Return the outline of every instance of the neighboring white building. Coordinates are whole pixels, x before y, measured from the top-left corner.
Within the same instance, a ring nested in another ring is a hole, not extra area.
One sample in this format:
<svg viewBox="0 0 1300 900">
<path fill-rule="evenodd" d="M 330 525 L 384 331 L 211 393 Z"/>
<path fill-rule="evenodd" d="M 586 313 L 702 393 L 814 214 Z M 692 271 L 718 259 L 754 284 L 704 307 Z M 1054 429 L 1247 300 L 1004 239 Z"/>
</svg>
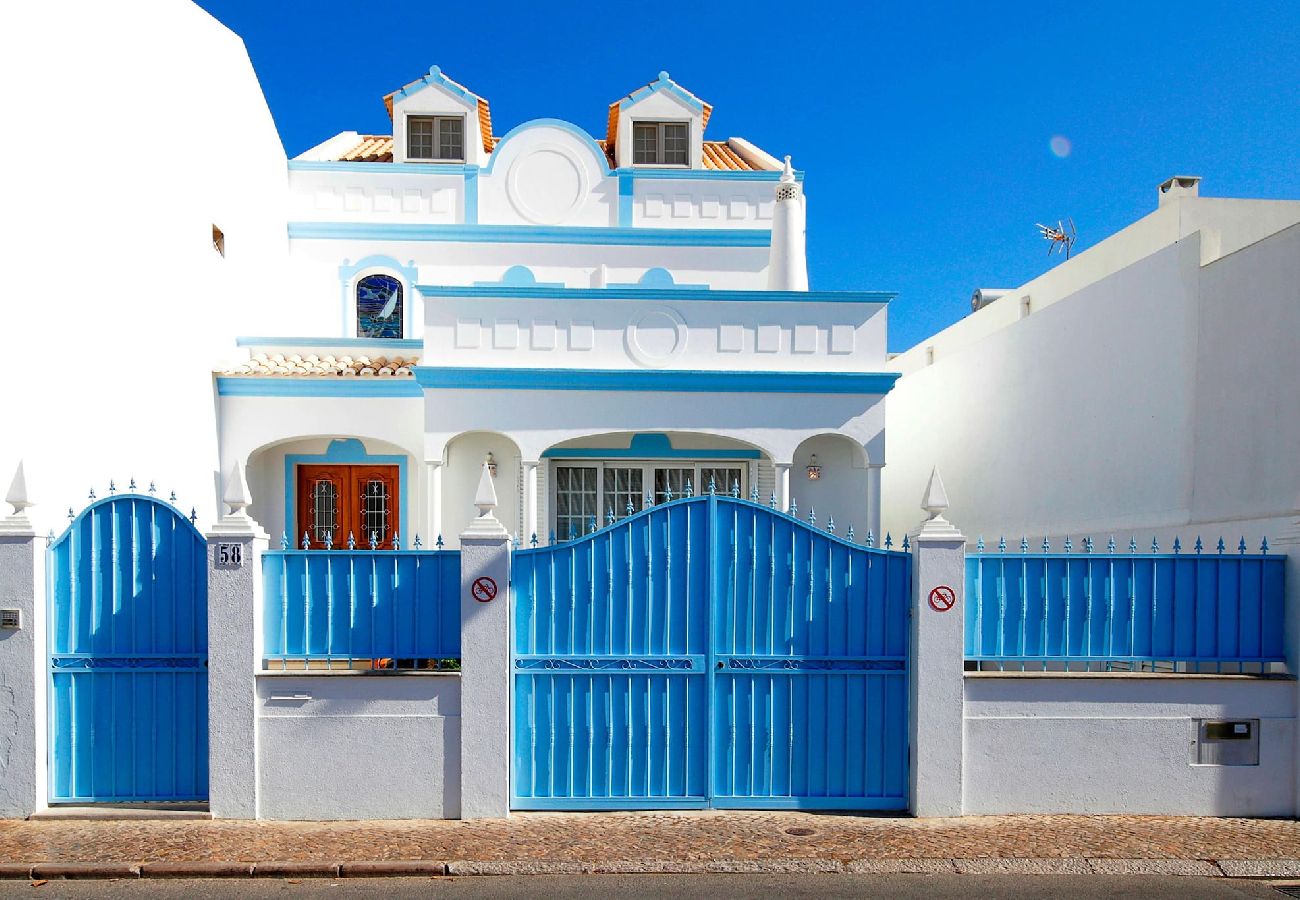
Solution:
<svg viewBox="0 0 1300 900">
<path fill-rule="evenodd" d="M 272 331 L 249 316 L 239 344 L 247 350 L 216 374 L 221 470 L 246 464 L 256 520 L 294 544 L 420 538 L 453 543 L 470 518 L 476 474 L 485 459 L 496 463 L 501 521 L 523 542 L 567 537 L 685 491 L 740 492 L 856 527 L 859 539 L 879 530 L 879 474 L 884 458 L 884 397 L 895 379 L 885 369 L 887 293 L 808 291 L 801 175 L 742 138 L 705 139 L 711 107 L 664 74 L 609 106 L 607 131 L 599 140 L 566 121 L 536 118 L 495 135 L 489 103 L 436 68 L 386 97 L 395 136 L 341 133 L 288 163 L 292 330 Z"/>
<path fill-rule="evenodd" d="M 1167 546 L 1172 535 L 1245 538 L 1254 546 L 1283 532 L 1300 502 L 1300 471 L 1294 460 L 1300 441 L 1300 353 L 1300 202 L 1200 197 L 1198 177 L 1175 177 L 1160 185 L 1157 210 L 1019 288 L 1001 293 L 973 314 L 890 360 L 889 367 L 903 372 L 889 403 L 890 467 L 885 479 L 885 528 L 901 529 L 913 520 L 915 500 L 933 466 L 939 465 L 951 489 L 953 515 L 969 536 L 1096 535 L 1138 533 L 1145 548 L 1154 534 Z"/>
</svg>

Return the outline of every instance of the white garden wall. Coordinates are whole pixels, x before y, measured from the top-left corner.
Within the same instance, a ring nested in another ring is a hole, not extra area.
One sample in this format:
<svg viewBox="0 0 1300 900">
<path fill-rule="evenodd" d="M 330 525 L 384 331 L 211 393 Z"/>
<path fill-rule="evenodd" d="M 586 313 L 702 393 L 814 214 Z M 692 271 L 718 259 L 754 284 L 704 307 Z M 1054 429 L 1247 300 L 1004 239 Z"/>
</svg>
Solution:
<svg viewBox="0 0 1300 900">
<path fill-rule="evenodd" d="M 1264 680 L 1239 676 L 1068 675 L 968 673 L 965 679 L 963 813 L 970 815 L 1028 813 L 1289 816 L 1295 814 L 1296 682 L 1288 679 Z M 1196 719 L 1259 719 L 1259 764 L 1254 766 L 1208 766 L 1191 764 Z"/>
</svg>

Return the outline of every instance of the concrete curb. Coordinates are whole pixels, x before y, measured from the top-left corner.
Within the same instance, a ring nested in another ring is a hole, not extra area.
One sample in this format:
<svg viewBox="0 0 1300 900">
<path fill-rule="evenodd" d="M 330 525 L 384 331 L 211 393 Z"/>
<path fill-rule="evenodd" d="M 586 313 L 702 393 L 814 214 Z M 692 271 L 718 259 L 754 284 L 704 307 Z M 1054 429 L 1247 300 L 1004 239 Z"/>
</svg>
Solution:
<svg viewBox="0 0 1300 900">
<path fill-rule="evenodd" d="M 224 862 L 220 861 L 116 862 L 94 863 L 72 862 L 0 863 L 0 879 L 20 880 L 102 879 L 320 878 L 617 874 L 886 874 L 1059 875 L 1172 875 L 1197 877 L 1274 878 L 1300 877 L 1300 858 L 1216 860 L 1163 858 L 1134 859 L 985 857 L 961 859 L 937 858 L 869 858 L 850 860 L 807 858 L 708 860 L 633 860 L 604 863 L 551 860 L 379 860 L 342 862 L 300 861 Z"/>
</svg>

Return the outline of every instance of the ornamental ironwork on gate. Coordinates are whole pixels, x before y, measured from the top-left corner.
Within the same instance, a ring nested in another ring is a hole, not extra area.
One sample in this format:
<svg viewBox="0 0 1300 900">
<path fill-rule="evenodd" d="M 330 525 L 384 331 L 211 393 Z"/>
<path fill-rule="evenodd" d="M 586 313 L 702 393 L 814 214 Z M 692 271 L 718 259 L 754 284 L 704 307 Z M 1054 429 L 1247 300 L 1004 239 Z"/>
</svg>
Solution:
<svg viewBox="0 0 1300 900">
<path fill-rule="evenodd" d="M 752 500 L 711 494 L 657 504 L 568 543 L 516 551 L 512 557 L 514 673 L 512 804 L 516 809 L 579 809 L 701 807 L 904 809 L 907 802 L 907 684 L 911 554 L 860 545 Z"/>
<path fill-rule="evenodd" d="M 50 719 L 49 802 L 202 801 L 208 797 L 207 591 L 207 544 L 192 522 L 170 504 L 148 495 L 130 493 L 109 495 L 90 504 L 48 548 Z"/>
</svg>

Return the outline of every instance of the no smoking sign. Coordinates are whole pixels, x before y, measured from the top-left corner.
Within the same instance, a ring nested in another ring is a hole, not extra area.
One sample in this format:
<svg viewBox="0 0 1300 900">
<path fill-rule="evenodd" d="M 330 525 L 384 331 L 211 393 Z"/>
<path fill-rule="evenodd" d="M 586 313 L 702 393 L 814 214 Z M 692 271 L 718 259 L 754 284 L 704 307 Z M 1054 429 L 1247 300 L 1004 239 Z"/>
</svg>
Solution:
<svg viewBox="0 0 1300 900">
<path fill-rule="evenodd" d="M 476 578 L 471 587 L 471 595 L 477 601 L 483 603 L 490 602 L 497 596 L 498 588 L 496 581 L 488 576 Z"/>
</svg>

